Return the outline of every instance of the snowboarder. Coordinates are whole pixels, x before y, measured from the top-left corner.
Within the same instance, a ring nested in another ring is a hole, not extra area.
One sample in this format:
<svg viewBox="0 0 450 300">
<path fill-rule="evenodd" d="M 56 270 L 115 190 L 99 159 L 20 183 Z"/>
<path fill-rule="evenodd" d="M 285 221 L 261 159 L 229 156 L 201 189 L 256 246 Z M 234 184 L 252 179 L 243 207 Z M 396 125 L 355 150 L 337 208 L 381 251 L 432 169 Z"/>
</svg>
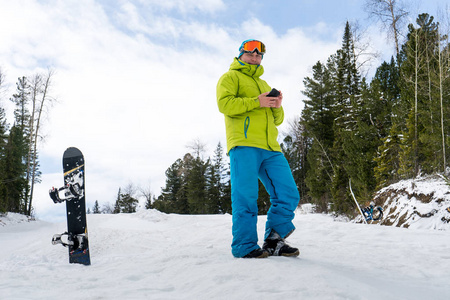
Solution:
<svg viewBox="0 0 450 300">
<path fill-rule="evenodd" d="M 261 62 L 266 49 L 264 44 L 257 40 L 245 40 L 239 48 L 239 56 L 235 57 L 228 72 L 221 76 L 217 85 L 217 102 L 219 110 L 225 117 L 227 141 L 227 151 L 230 157 L 231 186 L 232 190 L 232 231 L 233 235 L 232 248 L 232 253 L 235 257 L 252 258 L 263 258 L 270 255 L 277 256 L 299 256 L 299 250 L 286 244 L 285 240 L 295 229 L 293 224 L 294 212 L 300 199 L 298 190 L 287 161 L 277 141 L 278 131 L 277 127 L 284 121 L 284 111 L 282 106 L 283 94 L 275 90 L 275 96 L 268 96 L 271 87 L 259 77 L 265 72 Z M 267 217 L 263 248 L 259 248 L 256 228 L 258 212 L 257 202 L 258 194 L 258 177 L 270 195 L 271 205 Z"/>
</svg>

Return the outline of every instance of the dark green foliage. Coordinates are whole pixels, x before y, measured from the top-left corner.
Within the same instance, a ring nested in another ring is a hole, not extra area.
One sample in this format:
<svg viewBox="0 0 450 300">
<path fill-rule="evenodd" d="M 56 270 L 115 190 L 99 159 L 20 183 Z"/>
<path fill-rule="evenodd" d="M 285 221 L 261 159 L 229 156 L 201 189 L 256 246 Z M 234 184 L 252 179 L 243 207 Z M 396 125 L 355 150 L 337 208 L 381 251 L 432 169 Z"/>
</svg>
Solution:
<svg viewBox="0 0 450 300">
<path fill-rule="evenodd" d="M 308 194 L 309 189 L 306 183 L 306 172 L 308 168 L 308 162 L 307 158 L 308 150 L 308 139 L 302 136 L 303 129 L 303 125 L 299 122 L 292 124 L 290 133 L 285 137 L 280 145 L 282 151 L 288 162 L 294 179 L 297 185 L 300 195 L 300 203 L 310 203 L 310 198 Z"/>
<path fill-rule="evenodd" d="M 121 212 L 126 213 L 131 213 L 136 212 L 136 209 L 138 204 L 138 200 L 131 195 L 129 194 L 123 194 L 121 198 L 121 201 L 119 205 L 121 208 Z"/>
<path fill-rule="evenodd" d="M 232 213 L 231 204 L 231 189 L 229 168 L 229 164 L 225 167 L 223 156 L 223 149 L 220 143 L 216 147 L 213 158 L 204 160 L 197 154 L 195 158 L 189 153 L 184 156 L 183 160 L 179 159 L 166 171 L 166 184 L 162 191 L 161 195 L 154 201 L 153 208 L 168 213 L 191 214 L 219 214 Z M 266 214 L 270 206 L 270 198 L 261 182 L 259 182 L 259 195 L 258 200 L 259 214 Z"/>
<path fill-rule="evenodd" d="M 226 179 L 228 174 L 223 161 L 223 149 L 220 143 L 219 143 L 214 153 L 213 159 L 202 160 L 198 151 L 195 158 L 189 152 L 184 156 L 183 160 L 179 159 L 166 171 L 166 184 L 161 194 L 153 203 L 154 208 L 167 213 L 192 214 L 206 214 L 231 213 L 230 186 Z"/>
<path fill-rule="evenodd" d="M 271 205 L 270 198 L 270 197 L 261 181 L 258 181 L 259 192 L 258 197 L 257 203 L 258 207 L 258 214 L 260 215 L 266 215 Z"/>
<path fill-rule="evenodd" d="M 304 182 L 306 183 L 308 194 L 311 198 L 311 201 L 317 205 L 320 211 L 327 211 L 329 199 L 331 198 L 330 189 L 333 173 L 333 165 L 330 159 L 331 152 L 330 151 L 334 141 L 334 132 L 333 127 L 335 119 L 333 109 L 335 94 L 332 88 L 332 83 L 330 71 L 322 63 L 318 62 L 313 66 L 313 78 L 306 77 L 304 81 L 305 89 L 303 92 L 309 99 L 304 100 L 305 106 L 302 112 L 300 123 L 302 127 L 299 131 L 304 140 L 303 155 L 304 162 L 301 171 L 304 175 Z"/>
<path fill-rule="evenodd" d="M 48 91 L 52 74 L 51 71 L 45 79 L 41 75 L 37 74 L 31 82 L 25 77 L 19 77 L 16 86 L 16 91 L 9 100 L 15 105 L 14 114 L 14 124 L 8 132 L 8 128 L 3 107 L 0 107 L 0 211 L 6 211 L 22 213 L 30 216 L 33 210 L 32 203 L 33 192 L 35 183 L 39 183 L 41 174 L 37 147 L 40 136 L 39 126 L 43 113 L 46 107 L 44 103 L 48 96 Z M 0 71 L 0 86 L 3 79 Z"/>
<path fill-rule="evenodd" d="M 0 180 L 0 210 L 27 214 L 29 186 L 27 179 L 27 167 L 29 143 L 28 137 L 29 129 L 29 112 L 27 107 L 29 100 L 29 87 L 26 77 L 18 78 L 17 87 L 17 91 L 10 100 L 16 105 L 14 113 L 15 122 L 9 132 L 9 136 L 6 138 L 6 121 L 3 109 L 0 112 L 0 167 L 1 171 Z"/>
<path fill-rule="evenodd" d="M 96 200 L 92 211 L 93 214 L 99 214 L 101 213 L 100 208 L 98 201 L 99 200 Z"/>
<path fill-rule="evenodd" d="M 184 162 L 184 171 L 185 177 L 186 195 L 189 208 L 191 214 L 205 214 L 209 209 L 210 203 L 206 202 L 205 204 L 206 194 L 206 171 L 209 165 L 209 159 L 205 162 L 198 156 L 194 159 L 190 154 L 186 154 Z"/>
<path fill-rule="evenodd" d="M 23 159 L 27 151 L 25 144 L 23 132 L 19 126 L 13 126 L 10 131 L 7 144 L 5 147 L 4 158 L 2 165 L 3 173 L 0 189 L 0 195 L 2 195 L 2 206 L 5 211 L 14 212 L 24 212 L 26 206 L 23 200 L 27 183 L 25 177 L 26 166 Z"/>
<path fill-rule="evenodd" d="M 7 205 L 5 200 L 6 198 L 6 194 L 5 185 L 7 181 L 6 165 L 6 146 L 8 141 L 7 128 L 6 118 L 4 109 L 0 105 L 0 213 L 7 211 Z"/>
<path fill-rule="evenodd" d="M 226 180 L 227 174 L 228 176 L 223 159 L 223 148 L 220 142 L 219 142 L 214 153 L 214 156 L 211 164 L 209 164 L 207 170 L 205 178 L 206 178 L 206 202 L 208 206 L 207 213 L 218 213 L 222 214 L 227 213 L 231 213 L 231 192 L 230 187 Z"/>
<path fill-rule="evenodd" d="M 120 187 L 119 189 L 114 209 L 114 213 L 132 213 L 136 212 L 137 207 L 139 203 L 139 202 L 134 196 L 134 190 L 131 186 L 127 187 L 127 188 L 125 193 L 122 193 Z"/>
<path fill-rule="evenodd" d="M 159 210 L 163 212 L 172 213 L 176 213 L 185 214 L 189 213 L 187 199 L 185 195 L 185 188 L 183 184 L 183 162 L 181 159 L 177 159 L 166 171 L 166 184 L 162 191 L 161 195 L 157 198 L 153 204 L 154 208 Z"/>
</svg>

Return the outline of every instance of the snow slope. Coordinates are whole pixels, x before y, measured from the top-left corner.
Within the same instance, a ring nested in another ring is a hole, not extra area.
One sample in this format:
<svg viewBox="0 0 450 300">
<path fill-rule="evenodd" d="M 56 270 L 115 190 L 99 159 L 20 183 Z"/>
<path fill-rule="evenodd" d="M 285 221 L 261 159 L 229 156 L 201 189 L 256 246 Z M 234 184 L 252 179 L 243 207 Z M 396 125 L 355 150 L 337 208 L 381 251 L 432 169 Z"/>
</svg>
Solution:
<svg viewBox="0 0 450 300">
<path fill-rule="evenodd" d="M 0 226 L 0 299 L 7 299 L 450 299 L 450 240 L 448 231 L 416 229 L 337 222 L 331 216 L 316 214 L 297 214 L 295 221 L 297 230 L 289 239 L 290 244 L 300 247 L 301 255 L 297 258 L 271 257 L 267 259 L 251 260 L 233 258 L 230 252 L 231 234 L 231 215 L 209 215 L 201 216 L 163 214 L 154 210 L 146 210 L 133 214 L 105 215 L 88 215 L 92 266 L 69 265 L 67 249 L 59 245 L 53 246 L 50 241 L 53 234 L 65 231 L 66 223 L 53 224 L 41 221 L 14 223 Z M 261 240 L 263 232 L 265 216 L 260 216 L 258 225 Z"/>
<path fill-rule="evenodd" d="M 374 200 L 377 204 L 383 206 L 384 213 L 384 217 L 380 224 L 384 225 L 420 229 L 450 230 L 450 212 L 446 209 L 450 207 L 450 192 L 449 185 L 444 178 L 438 175 L 429 175 L 413 179 L 403 180 L 382 189 L 376 193 Z"/>
</svg>

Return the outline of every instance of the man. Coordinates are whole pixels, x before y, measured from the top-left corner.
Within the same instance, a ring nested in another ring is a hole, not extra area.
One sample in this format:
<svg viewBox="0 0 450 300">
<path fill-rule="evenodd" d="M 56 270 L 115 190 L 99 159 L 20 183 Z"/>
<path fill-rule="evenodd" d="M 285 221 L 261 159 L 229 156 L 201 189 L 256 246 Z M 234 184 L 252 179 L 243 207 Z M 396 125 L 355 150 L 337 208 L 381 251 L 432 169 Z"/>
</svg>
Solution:
<svg viewBox="0 0 450 300">
<path fill-rule="evenodd" d="M 232 197 L 232 230 L 233 236 L 232 253 L 235 257 L 252 258 L 263 258 L 270 255 L 279 256 L 299 256 L 299 249 L 288 246 L 285 242 L 285 238 L 293 232 L 295 228 L 292 222 L 300 197 L 288 163 L 281 151 L 280 145 L 277 141 L 278 131 L 277 127 L 284 121 L 284 111 L 281 104 L 283 99 L 282 93 L 275 97 L 267 97 L 271 87 L 259 77 L 265 72 L 261 63 L 265 50 L 265 45 L 257 40 L 245 40 L 239 48 L 239 56 L 235 58 L 228 71 L 220 79 L 217 86 L 217 101 L 220 112 L 224 114 L 225 118 L 227 141 L 227 151 L 230 157 L 230 164 Z M 258 247 L 257 226 L 257 219 L 258 177 L 264 185 L 271 199 L 271 206 L 268 212 L 263 248 Z"/>
</svg>

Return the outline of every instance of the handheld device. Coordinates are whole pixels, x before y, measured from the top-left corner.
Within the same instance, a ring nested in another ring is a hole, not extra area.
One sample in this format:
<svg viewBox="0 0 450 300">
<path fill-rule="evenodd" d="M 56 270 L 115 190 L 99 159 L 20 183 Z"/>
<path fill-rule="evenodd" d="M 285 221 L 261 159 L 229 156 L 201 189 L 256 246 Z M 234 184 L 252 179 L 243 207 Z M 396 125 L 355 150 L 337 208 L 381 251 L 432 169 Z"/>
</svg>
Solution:
<svg viewBox="0 0 450 300">
<path fill-rule="evenodd" d="M 269 94 L 266 95 L 266 97 L 277 97 L 281 94 L 280 93 L 277 89 L 273 88 L 272 89 L 269 93 Z"/>
</svg>

